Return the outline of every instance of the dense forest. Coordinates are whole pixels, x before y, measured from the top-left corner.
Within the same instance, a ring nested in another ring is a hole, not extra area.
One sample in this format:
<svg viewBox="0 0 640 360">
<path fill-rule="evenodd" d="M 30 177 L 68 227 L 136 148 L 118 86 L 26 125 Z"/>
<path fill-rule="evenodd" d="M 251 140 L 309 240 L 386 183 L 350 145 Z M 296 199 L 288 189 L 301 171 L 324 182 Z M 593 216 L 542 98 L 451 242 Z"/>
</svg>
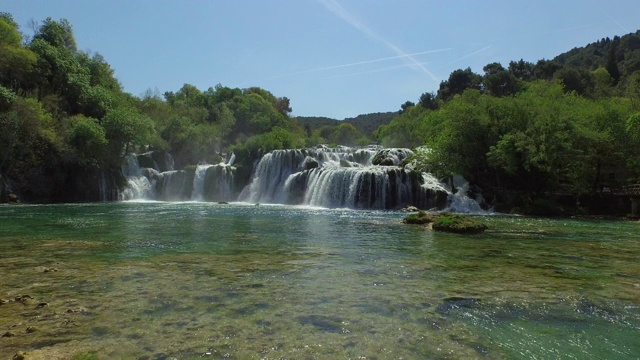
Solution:
<svg viewBox="0 0 640 360">
<path fill-rule="evenodd" d="M 502 210 L 517 207 L 524 212 L 553 209 L 568 198 L 577 208 L 626 184 L 638 182 L 640 174 L 640 32 L 621 37 L 607 38 L 547 60 L 510 62 L 506 68 L 500 63 L 487 64 L 480 75 L 468 68 L 453 71 L 435 93 L 425 92 L 416 102 L 406 101 L 398 112 L 369 114 L 338 122 L 330 118 L 292 118 L 290 100 L 257 87 L 241 89 L 216 85 L 203 90 L 187 83 L 179 89 L 161 94 L 149 91 L 139 98 L 125 92 L 105 59 L 100 54 L 78 51 L 70 22 L 48 18 L 37 25 L 32 36 L 24 36 L 10 14 L 0 12 L 0 202 L 16 197 L 29 202 L 98 201 L 97 183 L 108 182 L 117 188 L 125 183 L 120 170 L 128 154 L 151 151 L 172 153 L 177 169 L 203 162 L 215 163 L 232 150 L 238 156 L 238 167 L 247 176 L 256 157 L 271 149 L 308 147 L 319 144 L 363 145 L 378 143 L 386 146 L 418 148 L 413 158 L 421 169 L 445 176 L 461 174 L 482 191 L 487 201 Z"/>
<path fill-rule="evenodd" d="M 609 209 L 593 209 L 612 205 L 610 195 L 622 186 L 640 181 L 640 31 L 622 37 L 606 38 L 582 48 L 576 48 L 551 60 L 541 60 L 534 64 L 523 60 L 510 62 L 507 68 L 498 63 L 490 63 L 483 68 L 484 74 L 475 74 L 470 68 L 453 71 L 449 78 L 441 83 L 437 93 L 424 93 L 416 104 L 410 101 L 401 105 L 401 114 L 388 125 L 381 126 L 376 133 L 378 141 L 387 146 L 426 147 L 415 156 L 422 168 L 442 176 L 460 173 L 483 190 L 485 197 L 497 204 L 500 211 L 515 207 L 521 212 L 553 214 L 562 212 L 560 202 L 570 200 L 578 211 L 605 212 Z"/>
</svg>

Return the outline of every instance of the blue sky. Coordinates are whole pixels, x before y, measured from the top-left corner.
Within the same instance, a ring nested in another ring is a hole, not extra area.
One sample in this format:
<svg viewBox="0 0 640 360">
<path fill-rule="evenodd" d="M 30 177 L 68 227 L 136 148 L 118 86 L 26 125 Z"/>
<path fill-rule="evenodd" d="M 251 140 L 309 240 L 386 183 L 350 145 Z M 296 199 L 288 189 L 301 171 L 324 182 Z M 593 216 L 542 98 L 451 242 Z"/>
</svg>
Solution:
<svg viewBox="0 0 640 360">
<path fill-rule="evenodd" d="M 294 116 L 326 116 L 340 119 L 366 113 L 398 110 L 401 104 L 408 100 L 416 102 L 422 92 L 435 91 L 454 69 L 470 67 L 480 74 L 484 65 L 496 61 L 507 67 L 509 61 L 522 59 L 533 62 L 605 38 L 640 30 L 640 1 L 602 0 L 477 1 L 359 0 L 199 0 L 168 1 L 164 0 L 0 0 L 0 11 L 10 12 L 25 34 L 32 34 L 27 25 L 30 19 L 65 18 L 71 22 L 79 49 L 103 54 L 126 91 L 139 96 L 147 90 L 176 91 L 186 82 L 204 90 L 219 83 L 231 87 L 261 86 L 276 95 L 290 97 Z"/>
</svg>

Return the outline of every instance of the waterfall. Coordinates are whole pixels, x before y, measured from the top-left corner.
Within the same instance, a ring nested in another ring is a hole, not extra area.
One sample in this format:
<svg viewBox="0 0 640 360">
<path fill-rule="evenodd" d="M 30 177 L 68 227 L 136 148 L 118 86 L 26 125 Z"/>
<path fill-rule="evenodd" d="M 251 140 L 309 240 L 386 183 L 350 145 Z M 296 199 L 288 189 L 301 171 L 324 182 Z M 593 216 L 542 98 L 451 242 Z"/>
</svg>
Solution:
<svg viewBox="0 0 640 360">
<path fill-rule="evenodd" d="M 479 213 L 484 212 L 477 201 L 473 199 L 468 196 L 468 190 L 469 186 L 468 181 L 456 187 L 457 191 L 453 194 L 449 194 L 449 205 L 446 210 L 462 213 Z"/>
<path fill-rule="evenodd" d="M 231 165 L 234 158 L 233 155 L 228 163 L 221 163 L 216 165 L 210 166 L 206 169 L 204 180 L 203 193 L 204 200 L 209 201 L 231 201 L 236 199 L 237 195 L 235 192 L 235 177 L 234 173 L 236 168 Z"/>
<path fill-rule="evenodd" d="M 143 169 L 140 166 L 136 155 L 130 155 L 125 159 L 125 163 L 122 167 L 122 173 L 125 177 L 127 181 L 127 186 L 119 195 L 120 200 L 146 199 L 153 196 L 153 183 L 155 183 L 154 179 L 144 175 Z"/>
<path fill-rule="evenodd" d="M 191 196 L 192 200 L 198 201 L 202 201 L 204 198 L 205 182 L 205 178 L 207 170 L 213 165 L 198 165 L 195 171 L 192 194 Z"/>
<path fill-rule="evenodd" d="M 119 196 L 116 184 L 113 175 L 104 171 L 100 171 L 100 180 L 98 185 L 99 187 L 99 201 L 103 202 L 117 200 L 119 199 Z"/>
<path fill-rule="evenodd" d="M 236 168 L 231 166 L 236 156 L 232 153 L 228 155 L 228 160 L 217 165 L 201 164 L 195 167 L 188 167 L 183 170 L 174 170 L 174 161 L 170 154 L 162 152 L 150 152 L 144 154 L 128 156 L 121 170 L 127 181 L 127 186 L 119 196 L 120 200 L 132 200 L 136 199 L 174 201 L 224 201 L 235 200 L 236 196 L 234 183 L 235 179 L 234 175 Z"/>
<path fill-rule="evenodd" d="M 155 189 L 157 196 L 153 199 L 168 201 L 185 201 L 190 199 L 193 191 L 194 175 L 196 174 L 192 171 L 180 170 L 173 170 L 160 173 Z"/>
<path fill-rule="evenodd" d="M 466 188 L 461 178 L 451 189 L 430 174 L 413 171 L 411 166 L 404 166 L 412 151 L 408 149 L 385 149 L 375 146 L 360 148 L 319 146 L 315 148 L 303 149 L 274 150 L 262 156 L 254 167 L 250 183 L 238 194 L 236 187 L 236 169 L 233 165 L 236 156 L 232 153 L 227 155 L 225 161 L 218 164 L 201 164 L 180 170 L 173 170 L 173 160 L 167 152 L 162 154 L 150 153 L 129 156 L 121 171 L 127 180 L 128 186 L 120 195 L 121 200 L 140 199 L 171 201 L 204 201 L 215 202 L 240 200 L 245 202 L 304 205 L 333 208 L 371 209 L 396 209 L 413 206 L 423 209 L 447 209 L 459 212 L 477 212 L 481 210 L 477 202 L 466 195 Z"/>
<path fill-rule="evenodd" d="M 318 147 L 314 149 L 296 150 L 275 150 L 263 156 L 255 169 L 252 182 L 241 192 L 240 200 L 255 203 L 299 204 L 335 208 L 374 209 L 394 209 L 412 205 L 427 209 L 435 207 L 442 208 L 446 205 L 449 193 L 444 186 L 431 175 L 406 171 L 398 165 L 413 153 L 408 149 L 353 148 L 343 147 L 334 148 Z"/>
</svg>

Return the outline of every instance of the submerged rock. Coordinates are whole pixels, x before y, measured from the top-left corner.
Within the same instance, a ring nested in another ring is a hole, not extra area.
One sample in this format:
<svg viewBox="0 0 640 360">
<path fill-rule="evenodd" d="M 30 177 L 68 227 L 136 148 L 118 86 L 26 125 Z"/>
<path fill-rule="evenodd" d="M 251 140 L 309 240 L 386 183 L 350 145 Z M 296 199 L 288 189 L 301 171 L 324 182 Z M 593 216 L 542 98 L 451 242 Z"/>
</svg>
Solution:
<svg viewBox="0 0 640 360">
<path fill-rule="evenodd" d="M 22 295 L 20 296 L 16 296 L 15 299 L 16 302 L 26 303 L 29 302 L 34 299 L 32 296 L 28 295 Z"/>
</svg>

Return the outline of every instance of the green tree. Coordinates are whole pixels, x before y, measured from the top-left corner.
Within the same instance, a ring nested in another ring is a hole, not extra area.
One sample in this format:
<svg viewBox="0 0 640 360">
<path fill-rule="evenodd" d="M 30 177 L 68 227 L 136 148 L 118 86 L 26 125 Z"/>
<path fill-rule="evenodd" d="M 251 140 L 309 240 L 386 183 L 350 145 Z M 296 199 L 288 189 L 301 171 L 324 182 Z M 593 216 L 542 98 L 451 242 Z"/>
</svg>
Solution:
<svg viewBox="0 0 640 360">
<path fill-rule="evenodd" d="M 433 110 L 437 110 L 439 106 L 439 105 L 436 98 L 436 94 L 432 92 L 425 92 L 420 96 L 419 100 L 419 104 L 425 109 Z"/>
<path fill-rule="evenodd" d="M 400 108 L 399 114 L 403 114 L 405 112 L 410 108 L 415 106 L 415 103 L 414 103 L 410 101 L 407 101 L 401 105 L 401 110 Z"/>
<path fill-rule="evenodd" d="M 333 144 L 340 145 L 351 146 L 358 145 L 358 141 L 364 136 L 352 125 L 347 123 L 342 123 L 336 127 L 331 135 L 328 140 Z"/>
<path fill-rule="evenodd" d="M 31 74 L 36 61 L 36 55 L 29 50 L 22 47 L 21 42 L 22 38 L 18 31 L 17 23 L 9 21 L 4 17 L 0 17 L 0 84 L 15 90 L 30 90 L 32 86 L 31 81 Z"/>
<path fill-rule="evenodd" d="M 625 88 L 625 92 L 626 96 L 630 99 L 635 110 L 640 110 L 640 70 L 636 71 L 628 77 L 627 82 Z"/>
<path fill-rule="evenodd" d="M 620 71 L 618 67 L 617 55 L 616 53 L 618 48 L 619 40 L 621 40 L 617 36 L 611 44 L 607 57 L 607 61 L 605 67 L 608 72 L 612 78 L 615 86 L 617 84 L 621 76 Z"/>
<path fill-rule="evenodd" d="M 485 73 L 483 82 L 485 90 L 494 96 L 500 97 L 512 95 L 518 90 L 517 81 L 516 77 L 510 72 L 503 68 L 501 64 L 497 63 L 492 63 L 485 66 L 483 70 Z"/>
<path fill-rule="evenodd" d="M 124 156 L 153 142 L 156 134 L 152 121 L 147 116 L 142 115 L 132 108 L 116 108 L 108 112 L 102 121 L 102 125 L 105 131 L 105 136 L 108 141 L 107 149 L 109 158 L 113 164 L 119 164 Z"/>
<path fill-rule="evenodd" d="M 77 115 L 69 118 L 69 126 L 68 143 L 73 147 L 79 158 L 79 162 L 83 164 L 95 164 L 103 159 L 106 151 L 108 142 L 106 138 L 105 129 L 100 125 L 96 119 L 89 118 L 82 115 Z"/>
<path fill-rule="evenodd" d="M 40 39 L 57 48 L 63 48 L 74 53 L 77 51 L 77 45 L 73 33 L 71 24 L 65 18 L 57 22 L 50 17 L 45 20 L 42 23 L 34 37 L 34 40 Z"/>
<path fill-rule="evenodd" d="M 518 61 L 510 61 L 508 68 L 509 72 L 517 79 L 525 81 L 529 81 L 533 80 L 534 76 L 535 66 L 533 63 L 527 62 L 522 59 Z"/>
<path fill-rule="evenodd" d="M 461 94 L 467 89 L 474 89 L 481 90 L 482 78 L 480 75 L 473 73 L 471 69 L 468 68 L 464 70 L 459 69 L 452 72 L 447 80 L 440 83 L 437 97 L 444 101 L 451 99 L 454 95 Z"/>
</svg>

